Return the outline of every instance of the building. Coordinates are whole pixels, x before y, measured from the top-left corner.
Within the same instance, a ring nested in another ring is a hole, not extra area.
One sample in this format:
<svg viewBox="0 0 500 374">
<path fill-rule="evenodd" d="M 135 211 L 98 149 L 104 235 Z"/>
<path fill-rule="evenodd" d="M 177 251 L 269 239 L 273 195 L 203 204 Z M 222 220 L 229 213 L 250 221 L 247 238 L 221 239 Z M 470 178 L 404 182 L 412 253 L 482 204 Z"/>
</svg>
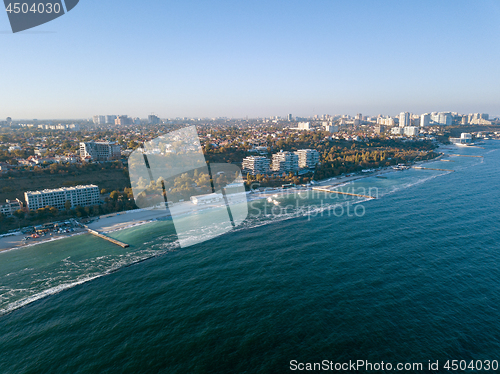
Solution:
<svg viewBox="0 0 500 374">
<path fill-rule="evenodd" d="M 428 113 L 424 113 L 426 114 L 422 114 L 420 118 L 420 127 L 426 127 L 430 126 L 430 114 Z"/>
<path fill-rule="evenodd" d="M 386 130 L 386 126 L 381 124 L 380 124 L 374 127 L 374 129 L 375 133 L 377 134 L 381 134 L 385 132 Z"/>
<path fill-rule="evenodd" d="M 273 172 L 282 173 L 296 172 L 299 168 L 299 156 L 293 152 L 283 151 L 278 152 L 280 153 L 273 154 L 272 161 L 271 169 Z"/>
<path fill-rule="evenodd" d="M 48 189 L 41 191 L 31 191 L 25 192 L 25 199 L 28 210 L 35 210 L 49 206 L 51 206 L 61 210 L 65 208 L 66 201 L 70 201 L 72 208 L 79 206 L 85 207 L 100 204 L 99 193 L 99 188 L 95 185 L 88 185 L 84 186 L 80 186 L 54 189 Z"/>
<path fill-rule="evenodd" d="M 404 132 L 404 128 L 398 127 L 396 126 L 391 129 L 391 134 L 398 135 L 402 135 Z"/>
<path fill-rule="evenodd" d="M 484 113 L 483 114 L 479 113 L 474 113 L 476 114 L 469 114 L 468 118 L 469 118 L 468 124 L 478 125 L 491 125 L 492 122 L 487 119 L 489 119 L 489 115 Z"/>
<path fill-rule="evenodd" d="M 309 130 L 311 129 L 310 122 L 299 122 L 298 125 L 298 129 L 301 130 Z"/>
<path fill-rule="evenodd" d="M 131 118 L 126 115 L 121 115 L 123 116 L 118 116 L 115 120 L 115 125 L 131 125 L 133 122 L 132 118 Z"/>
<path fill-rule="evenodd" d="M 410 113 L 408 112 L 401 112 L 399 118 L 399 127 L 403 128 L 411 125 Z"/>
<path fill-rule="evenodd" d="M 311 149 L 304 149 L 293 152 L 298 156 L 298 164 L 299 168 L 303 168 L 303 169 L 307 168 L 311 169 L 316 167 L 315 166 L 319 163 L 320 155 L 318 151 Z"/>
<path fill-rule="evenodd" d="M 331 124 L 330 125 L 326 125 L 325 127 L 325 131 L 332 133 L 334 133 L 338 132 L 339 128 L 339 126 Z"/>
<path fill-rule="evenodd" d="M 100 125 L 105 124 L 105 116 L 100 115 L 97 115 L 93 116 L 93 123 L 97 125 Z"/>
<path fill-rule="evenodd" d="M 210 194 L 201 195 L 195 196 L 191 196 L 190 199 L 193 204 L 197 205 L 201 205 L 215 203 L 222 201 L 223 201 L 223 197 L 224 198 L 222 194 L 212 193 Z"/>
<path fill-rule="evenodd" d="M 120 147 L 118 144 L 107 142 L 95 142 L 80 142 L 80 158 L 83 160 L 87 159 L 93 161 L 106 161 L 119 160 L 121 157 L 121 152 Z"/>
<path fill-rule="evenodd" d="M 451 114 L 449 113 L 444 112 L 441 112 L 437 113 L 432 113 L 431 116 L 431 120 L 434 124 L 438 125 L 449 126 L 452 124 L 453 118 Z"/>
<path fill-rule="evenodd" d="M 19 200 L 13 201 L 7 199 L 5 204 L 0 204 L 0 213 L 7 217 L 9 217 L 13 215 L 16 211 L 22 208 L 22 205 Z"/>
<path fill-rule="evenodd" d="M 154 115 L 149 115 L 148 118 L 148 123 L 151 124 L 160 124 L 160 118 L 158 116 Z"/>
<path fill-rule="evenodd" d="M 408 126 L 403 128 L 404 132 L 404 135 L 414 137 L 414 136 L 418 136 L 419 132 L 419 128 L 416 126 Z"/>
<path fill-rule="evenodd" d="M 108 124 L 115 124 L 115 121 L 117 117 L 116 115 L 106 115 L 105 118 L 105 123 Z"/>
<path fill-rule="evenodd" d="M 263 156 L 250 156 L 243 159 L 242 165 L 242 169 L 245 173 L 254 175 L 261 174 L 268 174 L 270 170 L 270 160 Z"/>
<path fill-rule="evenodd" d="M 471 144 L 472 142 L 472 135 L 469 133 L 461 133 L 461 137 L 459 138 L 450 138 L 450 142 L 456 144 Z"/>
<path fill-rule="evenodd" d="M 289 122 L 293 121 L 293 117 L 292 114 L 288 114 L 287 119 Z"/>
</svg>

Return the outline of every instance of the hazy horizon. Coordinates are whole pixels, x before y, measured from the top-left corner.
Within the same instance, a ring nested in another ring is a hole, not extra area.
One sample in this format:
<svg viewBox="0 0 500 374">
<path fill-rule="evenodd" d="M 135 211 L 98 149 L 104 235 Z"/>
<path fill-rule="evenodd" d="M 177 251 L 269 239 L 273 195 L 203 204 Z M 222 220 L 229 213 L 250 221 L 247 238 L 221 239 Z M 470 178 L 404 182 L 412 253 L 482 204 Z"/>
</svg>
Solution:
<svg viewBox="0 0 500 374">
<path fill-rule="evenodd" d="M 434 111 L 455 111 L 463 114 L 478 112 L 498 116 L 500 111 L 498 104 L 500 67 L 496 63 L 500 53 L 495 47 L 499 34 L 500 2 L 489 0 L 473 3 L 462 1 L 383 2 L 357 1 L 341 2 L 261 1 L 237 4 L 228 1 L 176 3 L 153 1 L 146 4 L 125 0 L 119 4 L 85 0 L 69 13 L 49 23 L 25 32 L 11 34 L 6 12 L 0 12 L 0 42 L 4 51 L 0 117 L 49 119 L 60 118 L 88 118 L 97 114 L 123 114 L 142 118 L 153 112 L 163 118 L 187 117 L 206 118 L 220 117 L 249 118 L 293 115 L 301 117 L 326 114 L 346 114 L 393 115 L 405 111 L 419 114 Z"/>
</svg>

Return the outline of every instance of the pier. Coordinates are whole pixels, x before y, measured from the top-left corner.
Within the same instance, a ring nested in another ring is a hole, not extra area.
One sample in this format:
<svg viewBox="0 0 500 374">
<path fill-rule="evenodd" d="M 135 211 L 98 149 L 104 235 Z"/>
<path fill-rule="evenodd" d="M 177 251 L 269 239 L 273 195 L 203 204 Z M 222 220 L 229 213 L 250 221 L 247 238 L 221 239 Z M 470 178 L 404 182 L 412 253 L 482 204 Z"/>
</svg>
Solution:
<svg viewBox="0 0 500 374">
<path fill-rule="evenodd" d="M 367 195 L 357 194 L 352 193 L 344 192 L 333 190 L 327 189 L 329 188 L 313 187 L 313 190 L 325 192 L 352 196 L 366 198 L 372 199 L 376 199 L 376 197 L 371 196 Z"/>
<path fill-rule="evenodd" d="M 88 232 L 94 235 L 110 242 L 119 246 L 123 248 L 125 248 L 129 247 L 129 245 L 125 243 L 119 241 L 115 239 L 109 237 L 94 230 L 90 229 L 87 227 Z"/>
<path fill-rule="evenodd" d="M 455 172 L 455 170 L 447 169 L 430 168 L 423 167 L 417 166 L 412 167 L 415 169 L 428 170 L 442 171 Z"/>
<path fill-rule="evenodd" d="M 463 157 L 468 157 L 479 158 L 483 158 L 483 156 L 467 155 L 454 154 L 451 154 L 447 156 Z"/>
</svg>

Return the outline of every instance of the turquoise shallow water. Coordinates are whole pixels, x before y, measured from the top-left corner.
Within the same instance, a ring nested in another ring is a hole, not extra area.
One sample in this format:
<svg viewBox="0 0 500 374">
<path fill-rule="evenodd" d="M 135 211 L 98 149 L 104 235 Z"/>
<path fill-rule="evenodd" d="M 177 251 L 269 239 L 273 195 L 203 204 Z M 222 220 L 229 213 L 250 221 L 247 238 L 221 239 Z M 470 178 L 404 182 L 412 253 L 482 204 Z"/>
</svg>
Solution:
<svg viewBox="0 0 500 374">
<path fill-rule="evenodd" d="M 453 172 L 411 170 L 387 174 L 385 179 L 370 177 L 345 186 L 357 192 L 375 187 L 380 199 L 336 198 L 324 194 L 278 197 L 279 207 L 265 207 L 265 201 L 251 202 L 250 218 L 233 232 L 182 250 L 175 243 L 175 233 L 170 221 L 157 222 L 110 234 L 132 245 L 127 251 L 87 234 L 0 254 L 0 373 L 139 373 L 271 373 L 290 372 L 290 359 L 302 362 L 365 360 L 399 363 L 456 360 L 500 360 L 500 272 L 498 268 L 500 252 L 498 224 L 500 220 L 500 142 L 490 141 L 481 148 L 455 148 L 450 152 L 481 156 L 485 158 L 450 157 L 456 162 L 436 161 L 426 166 L 457 170 Z M 340 214 L 339 203 L 346 209 L 348 202 L 359 214 Z"/>
</svg>

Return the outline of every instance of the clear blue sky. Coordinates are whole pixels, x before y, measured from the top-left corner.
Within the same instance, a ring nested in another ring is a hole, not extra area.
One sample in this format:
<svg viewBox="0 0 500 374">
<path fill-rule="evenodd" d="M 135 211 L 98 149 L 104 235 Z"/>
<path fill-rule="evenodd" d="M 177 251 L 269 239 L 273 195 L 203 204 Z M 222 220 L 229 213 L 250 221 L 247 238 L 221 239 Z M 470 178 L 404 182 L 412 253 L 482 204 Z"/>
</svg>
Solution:
<svg viewBox="0 0 500 374">
<path fill-rule="evenodd" d="M 484 112 L 500 116 L 500 2 L 496 0 L 463 1 L 459 0 L 407 0 L 375 1 L 371 0 L 253 1 L 80 0 L 79 5 L 67 14 L 49 23 L 22 33 L 11 34 L 6 12 L 0 12 L 0 118 L 86 118 L 96 114 L 125 114 L 142 117 L 154 112 L 163 117 L 211 117 L 216 116 L 243 117 L 328 114 L 394 114 L 404 111 L 419 113 L 433 111 Z"/>
</svg>

